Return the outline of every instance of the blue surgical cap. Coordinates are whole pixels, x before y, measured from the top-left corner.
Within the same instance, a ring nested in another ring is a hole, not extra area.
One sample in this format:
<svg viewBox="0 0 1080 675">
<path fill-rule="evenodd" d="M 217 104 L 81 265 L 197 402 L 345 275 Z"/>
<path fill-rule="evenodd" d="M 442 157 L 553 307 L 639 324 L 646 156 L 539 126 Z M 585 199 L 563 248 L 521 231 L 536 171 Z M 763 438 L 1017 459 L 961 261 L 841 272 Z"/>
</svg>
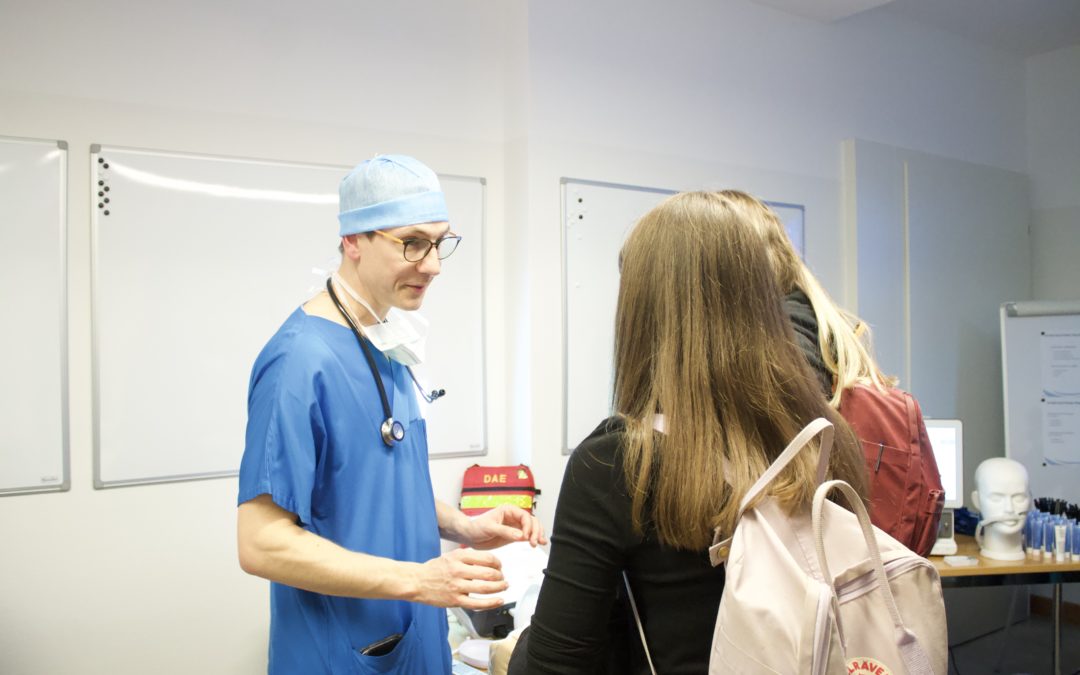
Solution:
<svg viewBox="0 0 1080 675">
<path fill-rule="evenodd" d="M 436 175 L 430 168 L 413 158 L 402 155 L 379 155 L 355 167 L 341 182 L 339 188 L 339 211 L 340 235 L 344 236 L 406 225 L 449 221 L 445 198 Z"/>
</svg>

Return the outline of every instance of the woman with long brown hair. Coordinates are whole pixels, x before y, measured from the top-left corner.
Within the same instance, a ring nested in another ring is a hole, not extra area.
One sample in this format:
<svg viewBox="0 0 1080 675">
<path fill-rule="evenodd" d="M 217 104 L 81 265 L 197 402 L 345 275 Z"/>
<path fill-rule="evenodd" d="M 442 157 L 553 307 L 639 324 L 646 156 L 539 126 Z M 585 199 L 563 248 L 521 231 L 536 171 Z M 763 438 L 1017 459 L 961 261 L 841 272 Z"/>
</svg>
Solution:
<svg viewBox="0 0 1080 675">
<path fill-rule="evenodd" d="M 529 634 L 527 672 L 545 673 L 649 672 L 637 634 L 617 597 L 623 571 L 627 571 L 655 666 L 660 673 L 700 673 L 707 669 L 713 626 L 724 584 L 723 569 L 711 567 L 706 550 L 717 527 L 730 534 L 741 496 L 800 430 L 816 417 L 827 417 L 837 428 L 829 475 L 846 480 L 864 495 L 864 468 L 855 437 L 821 394 L 819 384 L 796 344 L 761 229 L 750 222 L 751 214 L 739 201 L 715 192 L 675 194 L 643 217 L 627 238 L 620 256 L 621 277 L 616 319 L 615 358 L 615 417 L 606 420 L 576 448 L 567 466 L 556 512 L 549 565 Z M 815 488 L 816 451 L 801 453 L 773 484 L 769 492 L 790 509 L 808 506 Z"/>
</svg>

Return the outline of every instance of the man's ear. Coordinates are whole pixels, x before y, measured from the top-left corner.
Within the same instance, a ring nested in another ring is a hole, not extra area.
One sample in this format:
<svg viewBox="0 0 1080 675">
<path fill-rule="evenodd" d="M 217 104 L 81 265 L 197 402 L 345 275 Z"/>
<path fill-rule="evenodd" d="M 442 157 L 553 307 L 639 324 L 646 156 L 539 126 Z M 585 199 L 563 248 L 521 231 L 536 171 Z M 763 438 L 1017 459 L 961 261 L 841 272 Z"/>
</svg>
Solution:
<svg viewBox="0 0 1080 675">
<path fill-rule="evenodd" d="M 355 262 L 359 262 L 361 254 L 360 250 L 357 244 L 358 235 L 353 234 L 344 236 L 341 239 L 342 251 L 344 256 Z"/>
</svg>

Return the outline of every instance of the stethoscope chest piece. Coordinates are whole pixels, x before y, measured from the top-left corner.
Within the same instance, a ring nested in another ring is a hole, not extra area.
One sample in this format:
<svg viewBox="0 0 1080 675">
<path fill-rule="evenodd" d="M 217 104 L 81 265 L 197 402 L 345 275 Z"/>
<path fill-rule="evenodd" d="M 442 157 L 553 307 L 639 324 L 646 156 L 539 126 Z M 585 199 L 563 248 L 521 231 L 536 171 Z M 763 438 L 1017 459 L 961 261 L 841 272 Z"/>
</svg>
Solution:
<svg viewBox="0 0 1080 675">
<path fill-rule="evenodd" d="M 381 425 L 380 430 L 383 442 L 389 447 L 393 447 L 394 444 L 403 440 L 405 435 L 405 430 L 402 423 L 393 419 L 392 417 L 387 417 Z"/>
</svg>

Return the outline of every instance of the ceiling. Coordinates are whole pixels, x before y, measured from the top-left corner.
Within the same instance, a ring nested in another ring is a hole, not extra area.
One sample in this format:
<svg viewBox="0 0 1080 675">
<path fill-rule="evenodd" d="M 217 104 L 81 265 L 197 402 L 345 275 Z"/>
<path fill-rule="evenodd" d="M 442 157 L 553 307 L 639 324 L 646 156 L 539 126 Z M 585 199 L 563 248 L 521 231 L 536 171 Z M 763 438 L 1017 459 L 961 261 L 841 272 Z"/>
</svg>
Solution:
<svg viewBox="0 0 1080 675">
<path fill-rule="evenodd" d="M 783 11 L 825 22 L 833 22 L 869 10 L 886 12 L 919 23 L 949 32 L 1000 50 L 1026 57 L 1080 44 L 1080 0 L 753 0 Z"/>
</svg>

